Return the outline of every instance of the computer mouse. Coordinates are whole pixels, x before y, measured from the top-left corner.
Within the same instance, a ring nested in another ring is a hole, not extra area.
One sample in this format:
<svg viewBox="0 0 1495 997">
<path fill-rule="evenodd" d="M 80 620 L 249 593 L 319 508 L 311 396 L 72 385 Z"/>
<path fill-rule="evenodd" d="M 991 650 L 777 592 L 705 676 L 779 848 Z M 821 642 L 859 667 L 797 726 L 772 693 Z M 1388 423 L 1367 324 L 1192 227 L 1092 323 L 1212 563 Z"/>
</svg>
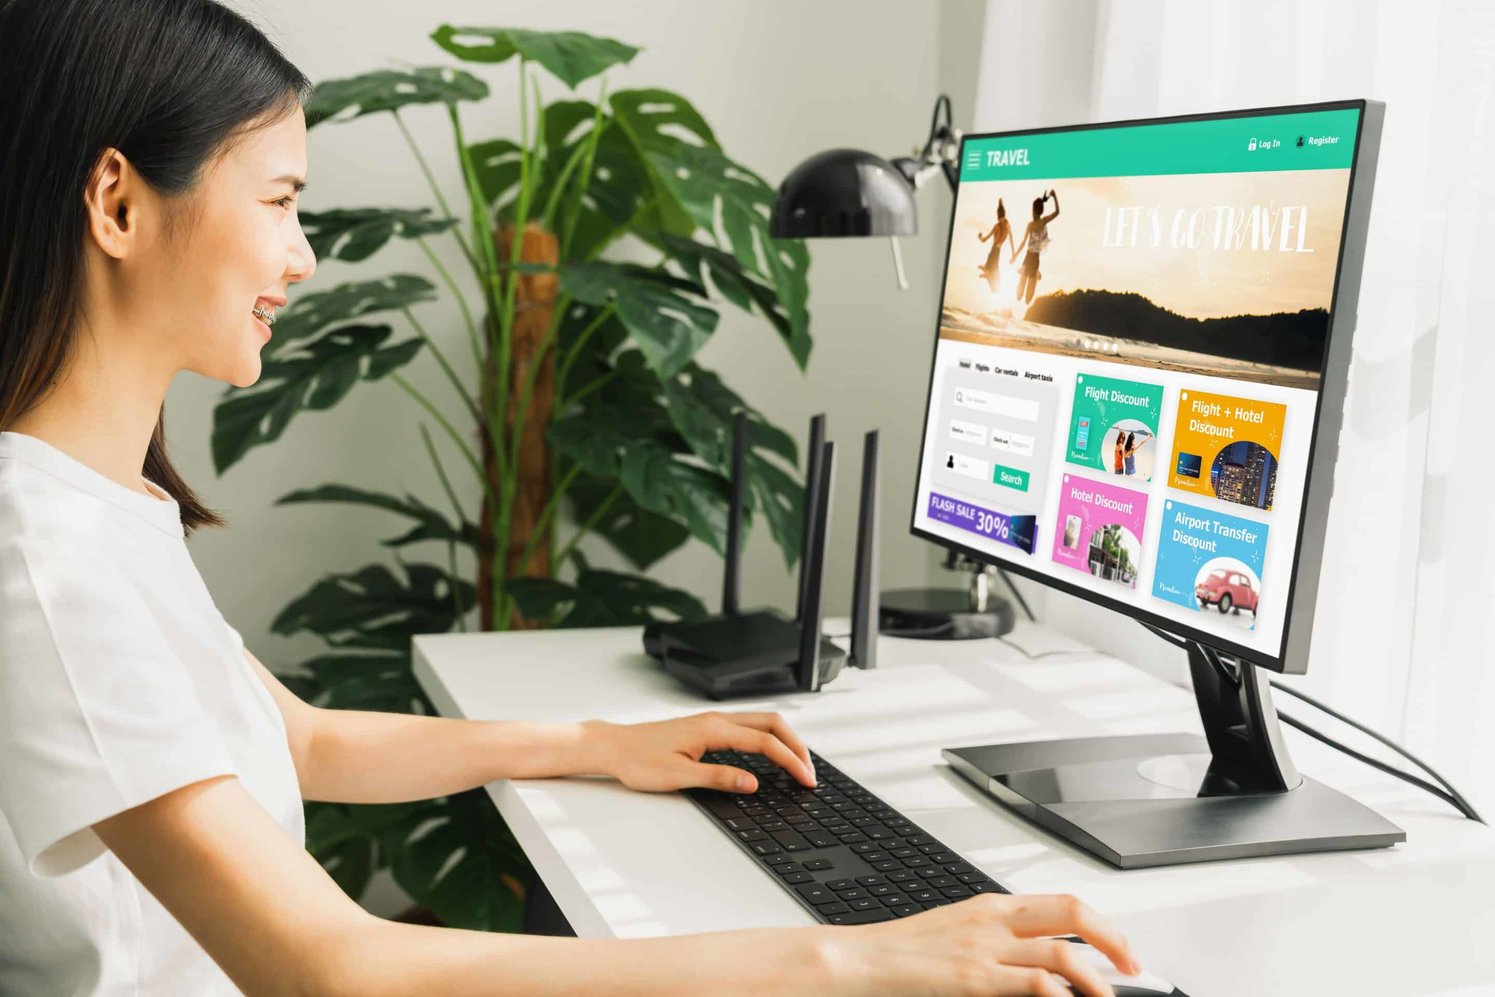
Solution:
<svg viewBox="0 0 1495 997">
<path fill-rule="evenodd" d="M 1145 971 L 1133 976 L 1122 973 L 1107 956 L 1087 943 L 1073 938 L 1068 938 L 1081 952 L 1082 959 L 1095 968 L 1114 989 L 1117 997 L 1166 997 L 1176 992 L 1174 986 L 1156 975 Z"/>
</svg>

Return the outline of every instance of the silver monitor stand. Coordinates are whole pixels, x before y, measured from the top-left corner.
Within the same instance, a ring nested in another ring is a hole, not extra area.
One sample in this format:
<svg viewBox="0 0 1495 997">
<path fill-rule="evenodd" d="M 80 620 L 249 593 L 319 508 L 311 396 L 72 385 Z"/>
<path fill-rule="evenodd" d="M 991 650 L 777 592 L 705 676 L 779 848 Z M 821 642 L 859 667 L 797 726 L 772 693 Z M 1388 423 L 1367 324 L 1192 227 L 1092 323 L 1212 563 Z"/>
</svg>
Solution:
<svg viewBox="0 0 1495 997">
<path fill-rule="evenodd" d="M 1385 847 L 1405 840 L 1405 832 L 1372 810 L 1336 790 L 1300 775 L 1288 754 L 1265 674 L 1250 662 L 1225 660 L 1216 650 L 1189 639 L 1187 655 L 1206 737 L 1183 734 L 1116 736 L 946 748 L 942 755 L 956 770 L 998 801 L 1044 828 L 1119 868 L 1135 868 L 1279 854 Z"/>
</svg>

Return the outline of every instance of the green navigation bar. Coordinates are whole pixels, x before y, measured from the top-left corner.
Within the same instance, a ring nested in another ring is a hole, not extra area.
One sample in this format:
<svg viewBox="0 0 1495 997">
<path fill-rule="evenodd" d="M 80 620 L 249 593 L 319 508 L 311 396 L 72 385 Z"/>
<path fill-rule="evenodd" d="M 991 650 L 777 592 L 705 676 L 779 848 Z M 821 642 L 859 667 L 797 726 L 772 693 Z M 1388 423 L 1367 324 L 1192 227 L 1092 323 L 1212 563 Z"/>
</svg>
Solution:
<svg viewBox="0 0 1495 997">
<path fill-rule="evenodd" d="M 995 138 L 967 138 L 962 145 L 961 181 L 1261 172 L 1350 168 L 1352 161 L 1360 109 L 1343 109 L 1036 133 Z"/>
</svg>

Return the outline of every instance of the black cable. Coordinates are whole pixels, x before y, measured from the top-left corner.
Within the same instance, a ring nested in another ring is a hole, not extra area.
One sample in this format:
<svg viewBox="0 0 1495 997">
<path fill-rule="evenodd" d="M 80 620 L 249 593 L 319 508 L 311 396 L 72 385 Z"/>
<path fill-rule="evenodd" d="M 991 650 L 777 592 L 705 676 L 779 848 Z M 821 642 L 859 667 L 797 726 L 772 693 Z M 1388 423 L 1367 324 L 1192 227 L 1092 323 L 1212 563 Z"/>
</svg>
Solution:
<svg viewBox="0 0 1495 997">
<path fill-rule="evenodd" d="M 1320 710 L 1328 715 L 1374 739 L 1407 759 L 1430 776 L 1452 796 L 1460 807 L 1472 815 L 1472 819 L 1485 823 L 1468 802 L 1448 780 L 1426 763 L 1386 736 L 1373 729 L 1342 714 L 1315 698 L 1292 687 L 1273 680 L 1269 683 L 1275 689 L 1293 696 Z"/>
<path fill-rule="evenodd" d="M 1283 722 L 1363 763 L 1411 784 L 1443 800 L 1456 809 L 1464 816 L 1483 824 L 1483 820 L 1469 807 L 1439 787 L 1397 768 L 1342 744 L 1291 716 L 1278 711 L 1277 716 Z"/>
<path fill-rule="evenodd" d="M 1276 711 L 1278 718 L 1291 726 L 1361 762 L 1420 788 L 1445 801 L 1466 817 L 1484 824 L 1484 820 L 1456 789 L 1442 776 L 1384 735 L 1344 716 L 1326 705 L 1288 686 L 1269 680 L 1271 686 L 1296 697 L 1369 736 L 1407 758 L 1442 784 L 1442 788 L 1336 741 L 1305 723 L 1280 711 Z M 1204 644 L 1179 638 L 1145 621 L 1137 621 L 1146 629 L 1174 646 L 1188 650 L 1192 644 L 1198 647 L 1205 660 L 1231 685 L 1239 687 L 1241 679 L 1230 671 L 1211 648 Z"/>
<path fill-rule="evenodd" d="M 1026 600 L 1016 587 L 1010 576 L 999 566 L 995 566 L 997 572 L 1003 580 L 1006 586 L 1016 599 L 1030 621 L 1036 622 L 1036 617 Z"/>
</svg>

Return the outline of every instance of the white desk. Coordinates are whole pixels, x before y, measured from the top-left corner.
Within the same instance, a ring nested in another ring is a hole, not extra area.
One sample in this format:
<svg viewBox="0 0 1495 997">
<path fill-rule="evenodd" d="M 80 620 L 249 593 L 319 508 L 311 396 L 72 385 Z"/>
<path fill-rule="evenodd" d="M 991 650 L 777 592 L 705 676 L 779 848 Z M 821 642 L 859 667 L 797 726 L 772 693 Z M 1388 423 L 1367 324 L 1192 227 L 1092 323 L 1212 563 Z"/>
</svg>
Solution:
<svg viewBox="0 0 1495 997">
<path fill-rule="evenodd" d="M 1263 859 L 1129 871 L 1115 870 L 1008 813 L 953 772 L 939 757 L 944 746 L 1014 740 L 1199 729 L 1192 695 L 1109 657 L 1086 651 L 1029 660 L 1000 641 L 930 642 L 882 638 L 877 671 L 846 670 L 821 692 L 716 704 L 692 695 L 642 654 L 638 628 L 420 636 L 414 640 L 415 674 L 442 714 L 478 719 L 639 722 L 712 709 L 766 709 L 780 711 L 811 747 L 1009 888 L 1022 893 L 1074 892 L 1114 921 L 1129 936 L 1144 966 L 1197 997 L 1326 994 L 1386 995 L 1495 993 L 1495 830 L 1462 819 L 1440 802 L 1291 731 L 1287 735 L 1299 767 L 1382 812 L 1407 832 L 1407 842 L 1392 849 Z M 487 789 L 578 936 L 628 937 L 814 923 L 810 917 L 680 794 L 640 794 L 602 777 L 494 782 Z M 1038 627 L 1020 626 L 1010 638 L 1030 652 L 1077 645 Z"/>
</svg>

